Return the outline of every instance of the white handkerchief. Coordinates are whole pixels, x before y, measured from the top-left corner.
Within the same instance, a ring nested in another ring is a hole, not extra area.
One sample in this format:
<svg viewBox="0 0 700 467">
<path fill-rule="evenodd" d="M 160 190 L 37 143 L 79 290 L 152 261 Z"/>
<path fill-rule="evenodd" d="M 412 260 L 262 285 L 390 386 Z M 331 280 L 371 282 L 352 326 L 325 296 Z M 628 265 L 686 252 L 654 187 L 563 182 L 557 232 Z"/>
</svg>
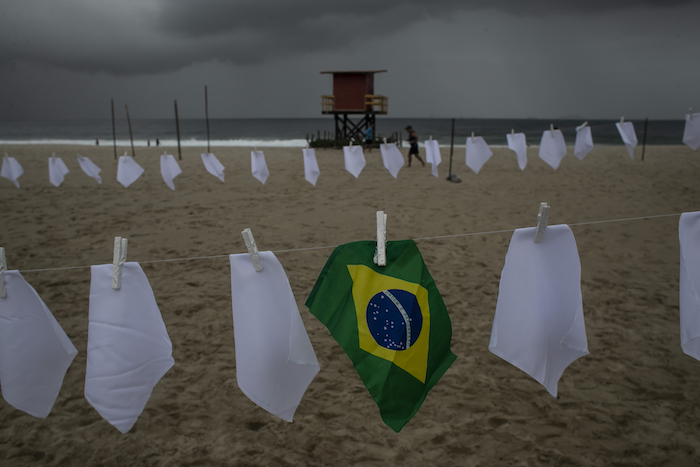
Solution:
<svg viewBox="0 0 700 467">
<path fill-rule="evenodd" d="M 478 174 L 485 162 L 492 156 L 492 152 L 490 150 L 483 137 L 478 136 L 476 137 L 468 137 L 466 143 L 466 165 Z"/>
<path fill-rule="evenodd" d="M 524 133 L 506 134 L 509 149 L 513 150 L 516 153 L 518 164 L 521 170 L 525 169 L 527 162 L 527 149 L 526 138 Z"/>
<path fill-rule="evenodd" d="M 438 178 L 438 166 L 441 162 L 441 156 L 438 141 L 436 140 L 425 140 L 426 162 L 431 163 L 432 167 L 432 175 Z M 403 157 L 402 160 L 403 163 Z"/>
<path fill-rule="evenodd" d="M 48 162 L 49 170 L 50 183 L 56 187 L 59 187 L 62 183 L 66 174 L 70 171 L 60 157 L 50 157 Z"/>
<path fill-rule="evenodd" d="M 361 146 L 344 146 L 343 149 L 344 155 L 345 169 L 356 178 L 358 178 L 366 163 L 363 151 Z"/>
<path fill-rule="evenodd" d="M 539 153 L 539 157 L 548 164 L 555 170 L 557 169 L 562 159 L 566 154 L 566 147 L 564 138 L 562 133 L 559 129 L 555 129 L 553 134 L 551 130 L 544 131 L 541 139 Z"/>
<path fill-rule="evenodd" d="M 680 255 L 680 273 L 679 292 L 681 345 L 684 353 L 700 361 L 700 211 L 684 213 L 680 216 L 679 227 Z"/>
<path fill-rule="evenodd" d="M 320 173 L 315 153 L 315 149 L 308 148 L 310 149 L 303 149 L 303 155 L 305 178 L 308 182 L 315 186 Z"/>
<path fill-rule="evenodd" d="M 0 299 L 0 385 L 4 399 L 13 407 L 38 418 L 47 418 L 59 393 L 66 371 L 78 352 L 59 324 L 31 285 L 28 284 L 17 270 L 4 272 L 6 297 Z"/>
<path fill-rule="evenodd" d="M 160 164 L 161 174 L 163 179 L 166 184 L 171 190 L 176 190 L 173 182 L 174 178 L 181 174 L 182 171 L 178 163 L 175 159 L 173 155 L 169 155 L 165 154 L 160 156 Z"/>
<path fill-rule="evenodd" d="M 144 170 L 131 156 L 125 155 L 119 158 L 117 174 L 117 181 L 127 188 L 134 182 L 143 174 Z"/>
<path fill-rule="evenodd" d="M 393 178 L 397 178 L 398 173 L 404 164 L 404 159 L 402 154 L 394 143 L 380 144 L 380 150 L 384 167 L 389 171 Z"/>
<path fill-rule="evenodd" d="M 224 167 L 219 161 L 214 154 L 210 153 L 201 154 L 202 161 L 203 161 L 206 171 L 215 176 L 224 182 Z"/>
<path fill-rule="evenodd" d="M 700 113 L 695 113 L 691 115 L 686 115 L 685 120 L 685 125 L 683 137 L 683 143 L 689 146 L 691 149 L 696 150 L 700 147 Z"/>
<path fill-rule="evenodd" d="M 8 179 L 14 183 L 17 188 L 21 188 L 18 180 L 20 176 L 24 173 L 23 169 L 16 159 L 12 157 L 4 156 L 3 161 L 2 167 L 0 170 L 0 176 L 4 178 Z"/>
<path fill-rule="evenodd" d="M 620 134 L 629 154 L 632 159 L 634 159 L 634 149 L 638 143 L 637 137 L 635 132 L 634 127 L 632 122 L 617 122 L 616 126 Z"/>
<path fill-rule="evenodd" d="M 101 169 L 90 160 L 89 158 L 78 155 L 77 159 L 81 168 L 87 176 L 94 178 L 99 184 L 103 183 L 100 175 Z"/>
<path fill-rule="evenodd" d="M 123 265 L 121 290 L 112 289 L 112 264 L 95 265 L 91 268 L 85 397 L 101 416 L 122 433 L 128 432 L 136 422 L 146 405 L 156 384 L 173 365 L 172 345 L 148 280 L 140 265 L 135 262 L 128 262 Z"/>
<path fill-rule="evenodd" d="M 264 155 L 262 151 L 251 151 L 251 168 L 253 176 L 264 184 L 269 176 L 269 172 L 266 163 Z"/>
<path fill-rule="evenodd" d="M 575 240 L 570 228 L 566 225 L 553 225 L 546 228 L 542 243 L 535 243 L 536 227 L 515 230 L 506 256 L 499 287 L 499 293 L 489 347 L 490 351 L 525 372 L 545 387 L 552 396 L 556 397 L 558 382 L 564 371 L 573 361 L 588 354 L 588 350 L 582 305 L 580 269 L 580 261 Z"/>
<path fill-rule="evenodd" d="M 319 370 L 318 361 L 299 314 L 297 305 L 284 270 L 274 254 L 268 250 L 258 253 L 264 270 L 256 272 L 249 254 L 230 255 L 232 302 L 234 329 L 237 383 L 242 392 L 260 407 L 291 423 L 293 416 L 307 388 Z"/>
<path fill-rule="evenodd" d="M 594 148 L 591 129 L 589 126 L 582 126 L 584 125 L 576 127 L 576 137 L 574 151 L 574 156 L 581 160 Z"/>
</svg>

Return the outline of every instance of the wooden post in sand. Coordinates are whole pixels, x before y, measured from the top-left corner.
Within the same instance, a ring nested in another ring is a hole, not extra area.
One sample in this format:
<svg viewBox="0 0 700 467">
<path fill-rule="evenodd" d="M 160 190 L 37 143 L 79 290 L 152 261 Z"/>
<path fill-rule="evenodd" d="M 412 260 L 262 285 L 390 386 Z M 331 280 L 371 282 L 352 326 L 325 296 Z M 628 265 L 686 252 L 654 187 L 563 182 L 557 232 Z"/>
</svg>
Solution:
<svg viewBox="0 0 700 467">
<path fill-rule="evenodd" d="M 126 113 L 129 131 L 131 143 L 132 151 L 132 157 L 135 157 L 135 150 L 134 146 L 132 130 L 128 109 L 128 105 L 125 104 Z"/>
<path fill-rule="evenodd" d="M 210 129 L 209 125 L 208 106 L 208 92 L 206 84 L 205 87 L 205 114 L 206 118 L 207 136 L 207 153 L 210 153 Z"/>
<path fill-rule="evenodd" d="M 177 101 L 175 98 L 174 103 L 174 105 L 176 122 L 177 138 L 178 146 L 178 150 L 179 160 L 181 160 L 181 154 L 180 133 L 179 123 L 178 110 Z"/>
<path fill-rule="evenodd" d="M 114 159 L 117 160 L 116 138 L 115 121 L 114 105 L 114 101 L 112 97 L 111 102 L 111 107 L 112 123 L 113 135 L 114 155 Z"/>
<path fill-rule="evenodd" d="M 648 122 L 648 118 L 645 118 L 645 122 L 643 138 L 643 143 L 642 154 L 641 158 L 642 162 L 644 161 L 645 153 L 646 138 L 647 134 Z"/>
<path fill-rule="evenodd" d="M 451 136 L 450 157 L 449 173 L 447 179 L 447 180 L 452 180 L 452 171 L 451 173 L 453 156 L 454 142 L 454 134 L 455 124 L 455 120 L 453 117 L 452 121 Z"/>
</svg>

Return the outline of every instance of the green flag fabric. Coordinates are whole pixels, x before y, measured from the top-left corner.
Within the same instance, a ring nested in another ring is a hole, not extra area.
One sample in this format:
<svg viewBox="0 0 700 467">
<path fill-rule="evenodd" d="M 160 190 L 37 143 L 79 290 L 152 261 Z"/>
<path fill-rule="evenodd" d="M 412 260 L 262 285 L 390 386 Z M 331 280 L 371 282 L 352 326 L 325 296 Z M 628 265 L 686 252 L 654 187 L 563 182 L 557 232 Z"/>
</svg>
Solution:
<svg viewBox="0 0 700 467">
<path fill-rule="evenodd" d="M 311 312 L 325 325 L 353 362 L 354 366 L 379 408 L 382 418 L 387 425 L 397 432 L 416 414 L 428 393 L 454 361 L 456 357 L 450 350 L 451 336 L 451 323 L 442 299 L 415 243 L 411 240 L 386 242 L 387 266 L 381 267 L 372 263 L 377 242 L 364 241 L 346 244 L 336 248 L 325 265 L 306 303 Z"/>
</svg>

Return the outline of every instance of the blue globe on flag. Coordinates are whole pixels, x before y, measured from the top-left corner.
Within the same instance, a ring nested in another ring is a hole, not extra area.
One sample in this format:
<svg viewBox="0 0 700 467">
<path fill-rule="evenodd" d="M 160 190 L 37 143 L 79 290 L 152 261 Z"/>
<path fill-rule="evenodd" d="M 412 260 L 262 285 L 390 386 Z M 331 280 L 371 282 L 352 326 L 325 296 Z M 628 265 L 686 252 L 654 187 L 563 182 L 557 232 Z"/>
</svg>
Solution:
<svg viewBox="0 0 700 467">
<path fill-rule="evenodd" d="M 423 317 L 415 295 L 404 290 L 395 289 L 381 291 L 373 296 L 367 306 L 366 318 L 369 330 L 375 341 L 381 346 L 390 350 L 405 350 L 411 347 L 416 341 L 421 331 Z"/>
</svg>

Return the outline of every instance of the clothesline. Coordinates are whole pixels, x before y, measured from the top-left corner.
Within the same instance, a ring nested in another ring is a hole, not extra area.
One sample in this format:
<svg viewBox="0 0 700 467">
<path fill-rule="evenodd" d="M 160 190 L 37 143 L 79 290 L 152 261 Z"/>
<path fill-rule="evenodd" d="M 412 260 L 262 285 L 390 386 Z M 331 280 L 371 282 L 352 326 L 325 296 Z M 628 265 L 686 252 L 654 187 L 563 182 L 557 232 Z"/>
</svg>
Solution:
<svg viewBox="0 0 700 467">
<path fill-rule="evenodd" d="M 640 220 L 679 216 L 683 213 L 667 214 L 605 220 L 572 223 L 568 223 L 569 226 L 577 226 Z M 472 236 L 514 232 L 516 229 L 509 229 L 466 233 L 414 238 L 413 241 L 430 240 Z M 229 258 L 229 254 L 222 255 L 217 255 L 154 260 L 136 261 L 140 264 L 147 264 L 171 262 L 224 258 Z M 340 245 L 330 245 L 326 246 L 310 247 L 292 249 L 278 250 L 272 252 L 276 254 L 336 248 Z M 21 270 L 20 273 L 55 271 L 63 270 L 84 269 L 90 268 L 91 264 L 86 266 L 80 266 Z"/>
</svg>

